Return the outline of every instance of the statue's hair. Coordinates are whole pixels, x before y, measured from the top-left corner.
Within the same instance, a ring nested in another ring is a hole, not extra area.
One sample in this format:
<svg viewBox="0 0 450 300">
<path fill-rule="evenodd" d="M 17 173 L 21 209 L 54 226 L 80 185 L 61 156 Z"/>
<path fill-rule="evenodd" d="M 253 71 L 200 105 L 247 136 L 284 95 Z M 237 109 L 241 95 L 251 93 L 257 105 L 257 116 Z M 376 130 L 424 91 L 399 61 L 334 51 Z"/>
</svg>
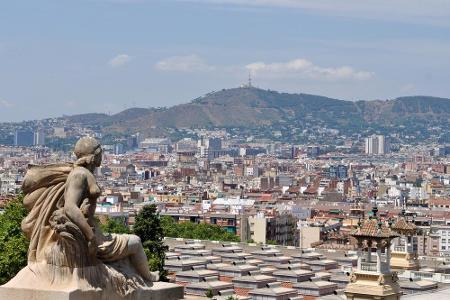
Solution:
<svg viewBox="0 0 450 300">
<path fill-rule="evenodd" d="M 74 153 L 77 158 L 75 165 L 84 166 L 89 165 L 93 163 L 96 155 L 100 153 L 101 149 L 101 145 L 95 138 L 89 137 L 83 137 L 78 140 L 75 146 Z"/>
</svg>

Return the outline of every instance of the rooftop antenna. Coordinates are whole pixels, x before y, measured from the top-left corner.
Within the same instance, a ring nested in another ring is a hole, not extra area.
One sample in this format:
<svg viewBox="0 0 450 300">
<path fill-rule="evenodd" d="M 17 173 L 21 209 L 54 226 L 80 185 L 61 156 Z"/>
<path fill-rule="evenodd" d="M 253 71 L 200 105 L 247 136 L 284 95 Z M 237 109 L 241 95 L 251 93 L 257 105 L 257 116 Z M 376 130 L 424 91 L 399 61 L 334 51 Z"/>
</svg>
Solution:
<svg viewBox="0 0 450 300">
<path fill-rule="evenodd" d="M 250 72 L 249 70 L 248 79 L 248 87 L 251 88 L 252 86 L 252 85 L 251 70 Z"/>
</svg>

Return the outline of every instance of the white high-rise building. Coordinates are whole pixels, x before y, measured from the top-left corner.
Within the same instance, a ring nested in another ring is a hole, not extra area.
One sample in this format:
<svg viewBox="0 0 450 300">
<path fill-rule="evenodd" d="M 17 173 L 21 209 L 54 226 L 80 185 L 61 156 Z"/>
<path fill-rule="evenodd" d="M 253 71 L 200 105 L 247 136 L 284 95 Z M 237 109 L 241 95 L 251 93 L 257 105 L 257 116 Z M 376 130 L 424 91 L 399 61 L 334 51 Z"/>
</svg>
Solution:
<svg viewBox="0 0 450 300">
<path fill-rule="evenodd" d="M 37 146 L 41 146 L 45 145 L 45 132 L 42 130 L 37 130 L 34 132 L 33 145 Z"/>
<path fill-rule="evenodd" d="M 374 135 L 365 139 L 365 154 L 370 155 L 381 155 L 386 154 L 389 152 L 389 148 L 388 143 L 383 135 Z"/>
<path fill-rule="evenodd" d="M 383 135 L 379 135 L 378 137 L 377 135 L 378 141 L 378 154 L 383 154 L 387 153 L 387 147 L 386 143 L 385 138 Z"/>
<path fill-rule="evenodd" d="M 199 153 L 201 157 L 209 157 L 212 152 L 222 150 L 222 140 L 219 138 L 214 138 L 216 137 L 209 138 L 204 136 L 200 136 L 202 137 L 198 140 L 198 153 Z"/>
</svg>

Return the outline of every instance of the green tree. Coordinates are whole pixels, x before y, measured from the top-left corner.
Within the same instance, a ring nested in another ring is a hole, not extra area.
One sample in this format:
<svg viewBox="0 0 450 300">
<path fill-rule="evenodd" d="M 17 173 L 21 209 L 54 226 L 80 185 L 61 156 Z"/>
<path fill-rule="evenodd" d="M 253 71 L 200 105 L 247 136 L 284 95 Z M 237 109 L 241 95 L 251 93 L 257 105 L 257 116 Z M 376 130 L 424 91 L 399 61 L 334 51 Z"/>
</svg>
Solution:
<svg viewBox="0 0 450 300">
<path fill-rule="evenodd" d="M 214 294 L 212 289 L 208 289 L 205 293 L 205 296 L 210 299 L 214 297 Z"/>
<path fill-rule="evenodd" d="M 103 232 L 109 233 L 126 234 L 130 233 L 130 230 L 126 224 L 125 218 L 122 217 L 116 218 L 107 217 L 107 221 L 105 224 L 101 224 L 101 228 Z"/>
<path fill-rule="evenodd" d="M 19 196 L 18 198 L 8 203 L 5 208 L 3 214 L 0 214 L 0 285 L 6 283 L 18 273 L 21 269 L 27 265 L 27 252 L 29 243 L 21 229 L 21 222 L 26 215 L 27 212 L 23 205 L 23 197 Z"/>
<path fill-rule="evenodd" d="M 161 216 L 161 225 L 163 229 L 163 233 L 165 237 L 178 237 L 179 234 L 178 229 L 179 231 L 177 224 L 172 217 L 168 216 Z"/>
<path fill-rule="evenodd" d="M 163 231 L 165 237 L 184 238 L 190 239 L 211 240 L 238 242 L 240 241 L 240 238 L 234 234 L 227 231 L 223 228 L 217 225 L 202 223 L 198 224 L 190 222 L 186 222 L 176 223 L 170 216 L 164 216 L 160 218 Z"/>
<path fill-rule="evenodd" d="M 159 271 L 161 280 L 167 280 L 167 271 L 164 269 L 165 253 L 169 248 L 163 243 L 164 236 L 160 218 L 155 205 L 151 205 L 147 206 L 144 206 L 142 210 L 137 214 L 135 224 L 133 229 L 134 233 L 140 237 L 149 261 L 149 266 L 152 271 Z"/>
</svg>

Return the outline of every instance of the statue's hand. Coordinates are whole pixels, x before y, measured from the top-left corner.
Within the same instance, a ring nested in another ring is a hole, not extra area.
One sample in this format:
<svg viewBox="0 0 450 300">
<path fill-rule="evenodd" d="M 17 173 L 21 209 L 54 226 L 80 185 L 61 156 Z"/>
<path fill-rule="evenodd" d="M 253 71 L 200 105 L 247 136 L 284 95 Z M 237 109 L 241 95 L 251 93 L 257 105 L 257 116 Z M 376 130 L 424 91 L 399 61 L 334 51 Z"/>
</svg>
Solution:
<svg viewBox="0 0 450 300">
<path fill-rule="evenodd" d="M 89 255 L 93 257 L 96 256 L 97 250 L 97 246 L 98 248 L 95 238 L 91 239 L 88 243 L 88 249 Z"/>
<path fill-rule="evenodd" d="M 89 210 L 91 205 L 89 199 L 90 198 L 87 198 L 83 200 L 81 206 L 80 204 L 80 209 L 84 216 L 87 218 L 89 217 Z"/>
</svg>

